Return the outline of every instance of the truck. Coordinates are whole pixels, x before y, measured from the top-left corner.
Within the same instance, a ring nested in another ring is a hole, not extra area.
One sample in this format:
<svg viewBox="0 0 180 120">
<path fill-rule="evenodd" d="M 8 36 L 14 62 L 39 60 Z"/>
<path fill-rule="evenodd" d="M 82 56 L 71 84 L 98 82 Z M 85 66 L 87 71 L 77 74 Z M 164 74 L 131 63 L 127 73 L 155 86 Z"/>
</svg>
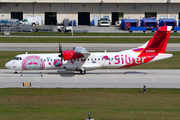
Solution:
<svg viewBox="0 0 180 120">
<path fill-rule="evenodd" d="M 73 27 L 67 26 L 62 26 L 58 25 L 57 28 L 59 32 L 71 32 L 72 28 Z"/>
<path fill-rule="evenodd" d="M 58 24 L 57 28 L 59 32 L 68 32 L 72 31 L 72 27 L 70 26 L 69 25 L 69 18 L 65 18 L 63 21 L 63 26 Z"/>
<path fill-rule="evenodd" d="M 39 25 L 39 23 L 37 19 L 38 18 L 32 17 L 24 19 L 22 22 L 19 23 L 26 25 L 30 25 L 34 26 Z"/>
</svg>

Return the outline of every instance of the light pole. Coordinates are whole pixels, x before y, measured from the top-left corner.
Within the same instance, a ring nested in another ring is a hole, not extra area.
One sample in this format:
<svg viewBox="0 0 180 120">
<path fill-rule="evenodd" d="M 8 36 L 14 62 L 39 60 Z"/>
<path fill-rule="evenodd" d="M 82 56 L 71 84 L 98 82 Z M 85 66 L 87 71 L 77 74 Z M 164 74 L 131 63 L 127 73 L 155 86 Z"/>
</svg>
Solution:
<svg viewBox="0 0 180 120">
<path fill-rule="evenodd" d="M 170 0 L 167 0 L 167 20 L 168 18 L 168 5 L 170 2 Z"/>
<path fill-rule="evenodd" d="M 73 19 L 72 21 L 72 30 L 71 28 L 72 35 L 73 37 Z"/>
</svg>

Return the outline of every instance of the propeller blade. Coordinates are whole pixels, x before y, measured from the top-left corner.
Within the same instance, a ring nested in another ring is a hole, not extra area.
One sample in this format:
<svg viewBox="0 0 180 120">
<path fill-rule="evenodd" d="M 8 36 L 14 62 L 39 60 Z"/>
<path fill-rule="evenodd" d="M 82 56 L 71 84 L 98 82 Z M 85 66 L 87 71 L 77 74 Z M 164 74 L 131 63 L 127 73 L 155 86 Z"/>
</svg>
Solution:
<svg viewBox="0 0 180 120">
<path fill-rule="evenodd" d="M 58 56 L 63 58 L 62 49 L 61 45 L 60 44 L 59 42 L 59 52 L 60 54 Z"/>
<path fill-rule="evenodd" d="M 62 48 L 59 42 L 59 53 L 62 53 Z"/>
</svg>

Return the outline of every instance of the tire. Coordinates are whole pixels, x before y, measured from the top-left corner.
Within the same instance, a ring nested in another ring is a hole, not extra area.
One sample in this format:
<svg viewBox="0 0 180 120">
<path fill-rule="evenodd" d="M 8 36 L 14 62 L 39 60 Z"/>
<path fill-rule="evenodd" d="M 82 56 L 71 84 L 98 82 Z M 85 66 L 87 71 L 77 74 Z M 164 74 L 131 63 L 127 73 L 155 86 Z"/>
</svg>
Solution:
<svg viewBox="0 0 180 120">
<path fill-rule="evenodd" d="M 85 75 L 86 73 L 86 71 L 81 69 L 80 68 L 80 73 L 81 75 Z"/>
</svg>

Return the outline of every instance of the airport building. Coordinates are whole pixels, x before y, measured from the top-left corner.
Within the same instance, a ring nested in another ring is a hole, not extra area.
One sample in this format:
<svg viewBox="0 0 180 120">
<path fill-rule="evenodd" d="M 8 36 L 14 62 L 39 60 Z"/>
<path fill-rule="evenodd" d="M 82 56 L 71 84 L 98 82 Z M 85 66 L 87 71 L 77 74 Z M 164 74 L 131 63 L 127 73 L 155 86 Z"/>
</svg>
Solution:
<svg viewBox="0 0 180 120">
<path fill-rule="evenodd" d="M 112 25 L 114 25 L 116 20 L 117 21 L 123 18 L 133 18 L 135 19 L 155 17 L 158 21 L 161 18 L 173 18 L 177 20 L 179 20 L 180 16 L 180 0 L 7 0 L 0 0 L 0 19 L 18 19 L 22 20 L 26 18 L 27 17 L 37 17 L 40 24 L 43 25 L 49 25 L 51 24 L 56 25 L 57 23 L 61 23 L 64 19 L 65 18 L 69 18 L 69 20 L 76 20 L 77 25 L 89 25 L 91 20 L 99 21 L 97 20 L 103 17 L 106 17 L 110 19 Z"/>
</svg>

